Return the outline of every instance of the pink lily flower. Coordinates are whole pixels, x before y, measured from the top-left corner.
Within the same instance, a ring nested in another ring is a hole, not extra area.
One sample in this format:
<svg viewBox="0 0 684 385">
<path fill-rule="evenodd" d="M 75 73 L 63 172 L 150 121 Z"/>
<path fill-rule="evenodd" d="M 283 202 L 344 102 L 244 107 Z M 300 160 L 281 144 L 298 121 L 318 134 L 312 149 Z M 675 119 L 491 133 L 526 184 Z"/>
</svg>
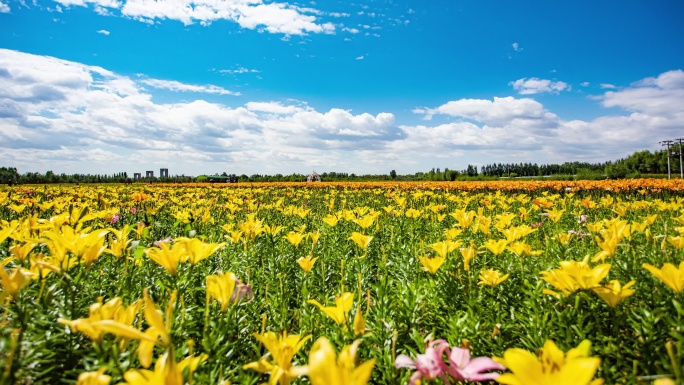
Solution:
<svg viewBox="0 0 684 385">
<path fill-rule="evenodd" d="M 449 371 L 450 376 L 457 380 L 474 381 L 483 381 L 496 379 L 501 374 L 496 372 L 482 373 L 486 371 L 497 370 L 504 370 L 507 368 L 488 357 L 477 357 L 471 360 L 470 350 L 456 347 L 451 350 L 449 357 L 450 366 Z"/>
<path fill-rule="evenodd" d="M 424 354 L 417 354 L 415 360 L 404 354 L 397 356 L 395 362 L 396 369 L 403 368 L 408 368 L 418 370 L 410 377 L 409 385 L 416 385 L 422 379 L 433 380 L 439 376 L 446 384 L 448 381 L 446 375 L 448 369 L 442 357 L 445 351 L 449 349 L 448 343 L 443 340 L 438 340 L 430 343 L 426 349 Z"/>
</svg>

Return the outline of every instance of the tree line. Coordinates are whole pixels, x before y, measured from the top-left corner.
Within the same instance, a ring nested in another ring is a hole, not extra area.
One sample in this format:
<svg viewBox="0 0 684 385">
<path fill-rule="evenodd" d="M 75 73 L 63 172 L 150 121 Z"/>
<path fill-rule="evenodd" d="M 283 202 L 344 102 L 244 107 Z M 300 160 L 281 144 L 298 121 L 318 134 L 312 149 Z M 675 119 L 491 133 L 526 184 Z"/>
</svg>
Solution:
<svg viewBox="0 0 684 385">
<path fill-rule="evenodd" d="M 523 177 L 570 177 L 578 179 L 627 178 L 667 174 L 667 150 L 651 152 L 645 149 L 622 159 L 600 163 L 576 162 L 566 162 L 561 164 L 513 163 L 496 163 L 481 165 L 470 164 L 463 170 L 433 168 L 429 171 L 402 175 L 393 170 L 386 174 L 360 174 L 341 172 L 324 172 L 319 175 L 322 181 L 433 181 L 478 180 Z M 57 174 L 51 171 L 45 173 L 31 172 L 20 174 L 15 167 L 0 167 L 0 183 L 5 184 L 87 183 L 130 183 L 134 180 L 125 172 L 110 174 Z M 308 175 L 296 173 L 285 175 L 281 174 L 269 175 L 264 174 L 240 175 L 225 173 L 221 175 L 237 182 L 299 182 L 306 181 Z M 184 183 L 202 181 L 204 176 L 193 177 L 182 175 L 165 178 L 141 178 L 140 182 Z M 671 155 L 670 164 L 672 176 L 677 177 L 680 172 L 679 157 Z"/>
</svg>

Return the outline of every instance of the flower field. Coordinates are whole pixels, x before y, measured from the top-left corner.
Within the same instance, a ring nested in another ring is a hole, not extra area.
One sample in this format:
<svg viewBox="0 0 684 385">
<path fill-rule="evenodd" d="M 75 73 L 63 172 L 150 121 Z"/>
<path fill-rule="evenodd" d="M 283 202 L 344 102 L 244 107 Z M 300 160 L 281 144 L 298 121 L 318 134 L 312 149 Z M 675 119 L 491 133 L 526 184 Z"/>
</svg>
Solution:
<svg viewBox="0 0 684 385">
<path fill-rule="evenodd" d="M 357 384 L 481 383 L 579 385 L 583 384 L 684 383 L 684 184 L 679 179 L 575 182 L 516 182 L 200 185 L 36 186 L 0 187 L 0 329 L 0 383 L 21 384 L 291 384 Z"/>
</svg>

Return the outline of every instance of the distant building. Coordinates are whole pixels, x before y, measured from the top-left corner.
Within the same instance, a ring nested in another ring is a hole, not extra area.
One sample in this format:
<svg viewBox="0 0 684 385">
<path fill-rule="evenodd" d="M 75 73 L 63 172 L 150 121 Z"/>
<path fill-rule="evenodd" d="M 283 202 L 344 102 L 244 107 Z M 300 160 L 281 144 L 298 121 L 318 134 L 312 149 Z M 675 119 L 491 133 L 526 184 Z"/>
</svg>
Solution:
<svg viewBox="0 0 684 385">
<path fill-rule="evenodd" d="M 154 178 L 154 172 L 152 171 L 146 171 L 146 178 Z"/>
<path fill-rule="evenodd" d="M 168 168 L 160 168 L 160 178 L 168 178 Z"/>
<path fill-rule="evenodd" d="M 307 177 L 307 182 L 321 182 L 321 179 L 319 175 L 314 171 L 312 171 Z"/>
</svg>

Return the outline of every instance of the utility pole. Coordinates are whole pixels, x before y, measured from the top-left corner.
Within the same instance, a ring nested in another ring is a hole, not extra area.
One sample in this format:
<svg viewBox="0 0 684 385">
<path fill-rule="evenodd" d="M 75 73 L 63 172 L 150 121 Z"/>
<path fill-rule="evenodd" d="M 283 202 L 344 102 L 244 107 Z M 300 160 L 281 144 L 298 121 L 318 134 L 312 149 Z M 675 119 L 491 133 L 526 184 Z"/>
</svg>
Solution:
<svg viewBox="0 0 684 385">
<path fill-rule="evenodd" d="M 670 145 L 675 142 L 671 140 L 667 140 L 659 142 L 662 145 L 667 146 L 667 161 L 668 175 L 668 179 L 671 179 L 670 157 Z"/>
<path fill-rule="evenodd" d="M 682 149 L 682 142 L 684 139 L 684 138 L 679 138 L 674 140 L 679 143 L 679 147 L 680 167 L 680 179 L 684 179 L 684 168 L 681 166 L 683 166 Z"/>
</svg>

